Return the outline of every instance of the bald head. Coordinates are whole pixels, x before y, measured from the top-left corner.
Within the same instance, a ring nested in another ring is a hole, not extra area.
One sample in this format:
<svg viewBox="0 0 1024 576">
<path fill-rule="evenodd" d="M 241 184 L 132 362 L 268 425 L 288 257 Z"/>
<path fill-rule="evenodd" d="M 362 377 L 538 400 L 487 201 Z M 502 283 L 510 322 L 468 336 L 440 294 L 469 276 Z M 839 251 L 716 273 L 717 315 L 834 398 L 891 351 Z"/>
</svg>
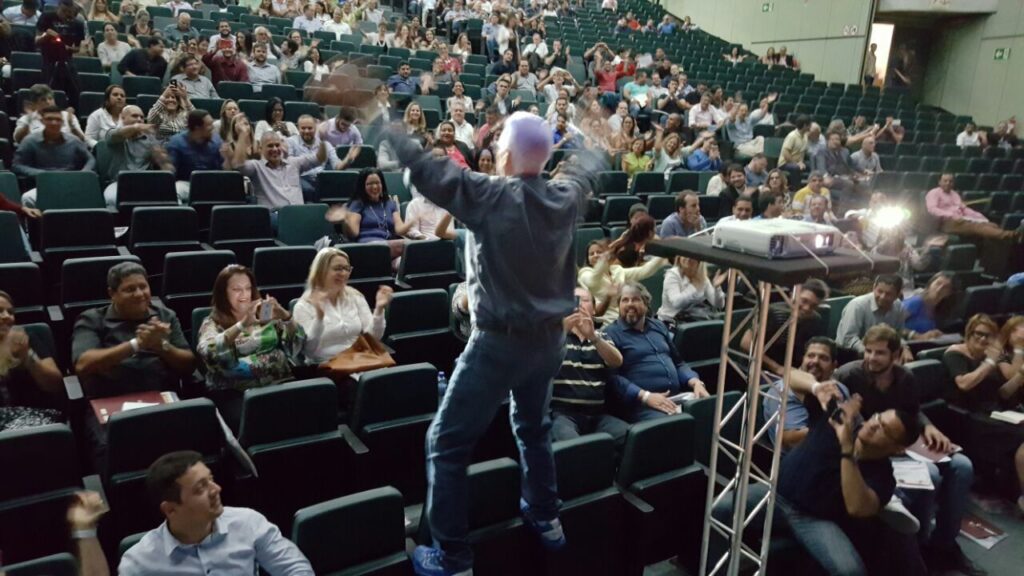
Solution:
<svg viewBox="0 0 1024 576">
<path fill-rule="evenodd" d="M 527 112 L 520 111 L 513 114 L 505 121 L 503 130 L 498 142 L 497 154 L 499 170 L 503 170 L 506 176 L 535 176 L 540 174 L 548 160 L 552 143 L 550 128 L 545 125 L 543 119 Z"/>
<path fill-rule="evenodd" d="M 145 117 L 140 107 L 133 105 L 127 105 L 122 110 L 120 114 L 120 121 L 123 126 L 130 126 L 141 123 L 143 122 Z"/>
</svg>

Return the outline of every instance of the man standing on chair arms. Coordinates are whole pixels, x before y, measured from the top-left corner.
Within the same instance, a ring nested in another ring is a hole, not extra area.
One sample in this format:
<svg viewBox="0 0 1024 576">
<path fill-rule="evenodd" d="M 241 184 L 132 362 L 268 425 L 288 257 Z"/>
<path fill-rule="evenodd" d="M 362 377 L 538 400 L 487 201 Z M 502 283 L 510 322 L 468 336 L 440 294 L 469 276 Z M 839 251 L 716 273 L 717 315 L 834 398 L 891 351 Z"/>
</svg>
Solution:
<svg viewBox="0 0 1024 576">
<path fill-rule="evenodd" d="M 414 569 L 420 576 L 472 575 L 473 555 L 467 541 L 467 469 L 474 445 L 486 430 L 503 400 L 512 394 L 510 413 L 524 469 L 521 506 L 527 524 L 537 533 L 546 549 L 560 549 L 567 543 L 558 516 L 559 505 L 550 435 L 551 380 L 563 360 L 565 341 L 563 319 L 574 311 L 573 291 L 576 283 L 573 231 L 593 187 L 590 178 L 600 170 L 599 161 L 582 152 L 550 182 L 540 177 L 551 151 L 551 133 L 540 117 L 519 111 L 507 119 L 497 144 L 496 165 L 500 178 L 463 170 L 446 158 L 438 158 L 418 146 L 397 126 L 385 135 L 419 192 L 462 222 L 471 233 L 467 241 L 467 277 L 472 319 L 476 327 L 458 363 L 427 437 L 428 490 L 425 508 L 435 547 L 419 546 L 413 554 Z"/>
<path fill-rule="evenodd" d="M 309 562 L 295 544 L 283 537 L 279 529 L 262 515 L 252 509 L 223 506 L 220 496 L 221 490 L 199 452 L 181 451 L 166 454 L 155 461 L 148 470 L 146 480 L 147 488 L 165 518 L 165 522 L 147 533 L 125 553 L 121 560 L 118 571 L 121 576 L 152 575 L 256 574 L 258 568 L 273 576 L 312 576 L 314 572 Z"/>
</svg>

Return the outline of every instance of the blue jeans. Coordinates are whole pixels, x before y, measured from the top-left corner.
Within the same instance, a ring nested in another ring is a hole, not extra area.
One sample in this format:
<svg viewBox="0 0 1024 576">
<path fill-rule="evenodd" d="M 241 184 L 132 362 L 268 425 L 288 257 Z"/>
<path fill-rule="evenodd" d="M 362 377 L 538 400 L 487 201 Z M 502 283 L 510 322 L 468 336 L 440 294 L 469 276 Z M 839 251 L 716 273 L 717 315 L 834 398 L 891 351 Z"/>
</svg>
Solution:
<svg viewBox="0 0 1024 576">
<path fill-rule="evenodd" d="M 970 488 L 974 477 L 973 464 L 967 456 L 961 453 L 953 454 L 949 462 L 938 464 L 929 463 L 928 468 L 935 490 L 898 490 L 898 494 L 903 503 L 920 523 L 921 527 L 917 537 L 922 545 L 928 543 L 938 547 L 950 547 L 954 544 L 967 506 Z M 930 527 L 932 518 L 936 519 L 934 530 Z"/>
<path fill-rule="evenodd" d="M 456 366 L 437 414 L 428 431 L 426 448 L 428 488 L 426 503 L 426 514 L 435 544 L 442 551 L 445 568 L 456 572 L 469 569 L 474 561 L 468 542 L 467 470 L 474 445 L 485 432 L 502 402 L 511 392 L 510 419 L 521 456 L 524 513 L 535 521 L 549 521 L 557 516 L 559 504 L 550 436 L 551 422 L 549 415 L 551 380 L 560 367 L 564 354 L 564 333 L 559 324 L 528 334 L 513 335 L 479 329 L 473 332 Z"/>
</svg>

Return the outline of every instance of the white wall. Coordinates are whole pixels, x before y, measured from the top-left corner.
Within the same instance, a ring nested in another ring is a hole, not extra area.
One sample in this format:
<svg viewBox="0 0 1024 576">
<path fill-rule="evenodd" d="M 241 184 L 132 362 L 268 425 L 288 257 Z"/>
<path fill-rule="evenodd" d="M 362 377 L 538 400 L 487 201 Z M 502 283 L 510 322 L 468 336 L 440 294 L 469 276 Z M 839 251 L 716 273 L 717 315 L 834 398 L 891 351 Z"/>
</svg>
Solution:
<svg viewBox="0 0 1024 576">
<path fill-rule="evenodd" d="M 802 70 L 814 74 L 818 80 L 859 83 L 869 27 L 872 0 L 733 0 L 665 0 L 664 5 L 668 11 L 681 17 L 687 15 L 701 28 L 732 43 L 738 43 L 760 56 L 772 45 L 777 49 L 783 45 L 800 61 Z M 762 11 L 766 3 L 770 11 Z"/>
</svg>

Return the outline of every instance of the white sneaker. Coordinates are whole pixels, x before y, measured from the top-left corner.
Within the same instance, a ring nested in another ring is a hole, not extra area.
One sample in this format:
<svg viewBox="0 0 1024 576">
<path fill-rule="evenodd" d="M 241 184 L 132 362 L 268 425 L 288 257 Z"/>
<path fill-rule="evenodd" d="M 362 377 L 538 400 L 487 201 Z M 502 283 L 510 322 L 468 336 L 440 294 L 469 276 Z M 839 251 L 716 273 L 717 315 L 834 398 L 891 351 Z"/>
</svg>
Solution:
<svg viewBox="0 0 1024 576">
<path fill-rule="evenodd" d="M 911 535 L 917 534 L 920 528 L 920 523 L 908 510 L 897 496 L 893 495 L 887 505 L 879 512 L 879 516 L 885 524 L 897 532 L 902 534 Z"/>
</svg>

